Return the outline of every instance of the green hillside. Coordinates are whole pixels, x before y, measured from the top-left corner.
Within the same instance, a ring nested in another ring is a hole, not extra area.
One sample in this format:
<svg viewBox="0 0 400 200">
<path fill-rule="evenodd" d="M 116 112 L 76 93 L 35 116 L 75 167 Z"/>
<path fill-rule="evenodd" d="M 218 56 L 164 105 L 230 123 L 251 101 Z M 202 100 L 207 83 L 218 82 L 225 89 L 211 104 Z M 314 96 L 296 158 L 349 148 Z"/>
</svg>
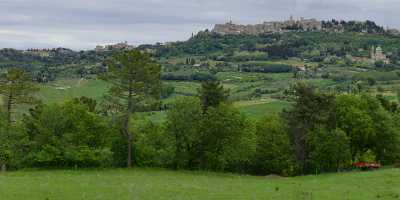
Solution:
<svg viewBox="0 0 400 200">
<path fill-rule="evenodd" d="M 96 79 L 61 79 L 51 83 L 41 85 L 39 93 L 37 95 L 44 103 L 48 104 L 57 103 L 61 103 L 69 99 L 84 96 L 92 98 L 98 101 L 102 101 L 104 95 L 107 91 L 108 85 L 104 81 Z M 270 99 L 258 99 L 254 100 L 234 101 L 234 105 L 242 112 L 251 117 L 257 119 L 262 117 L 268 115 L 280 112 L 281 110 L 290 106 L 290 103 L 286 101 Z M 172 103 L 177 96 L 188 96 L 196 95 L 200 84 L 191 82 L 182 82 L 168 81 L 164 84 L 173 85 L 175 89 L 175 93 L 168 98 L 161 100 L 165 103 Z M 148 116 L 156 121 L 162 121 L 166 115 L 162 112 L 151 112 L 142 116 Z M 223 85 L 233 90 L 233 91 L 238 90 L 242 87 L 240 84 L 228 83 Z M 240 93 L 232 94 L 233 98 L 241 94 Z"/>
<path fill-rule="evenodd" d="M 76 51 L 60 48 L 56 49 L 27 51 L 8 49 L 0 49 L 0 104 L 6 105 L 0 114 L 0 140 L 8 141 L 0 144 L 0 165 L 12 170 L 34 167 L 44 168 L 113 167 L 131 166 L 131 160 L 139 167 L 154 167 L 254 174 L 278 174 L 286 176 L 326 173 L 352 169 L 356 162 L 372 162 L 387 166 L 398 164 L 400 157 L 400 35 L 384 31 L 360 31 L 355 24 L 350 23 L 344 31 L 307 31 L 295 30 L 284 32 L 255 35 L 237 34 L 220 34 L 208 31 L 201 31 L 185 41 L 151 45 L 140 45 L 132 50 L 118 49 Z M 313 199 L 313 183 L 309 181 L 306 186 L 296 185 L 301 191 L 294 191 L 293 196 L 304 195 L 304 199 Z M 351 198 L 358 198 L 356 189 L 351 189 Z M 148 179 L 143 170 L 133 172 Z M 292 181 L 307 181 L 307 176 Z M 114 171 L 101 172 L 113 176 Z M 36 97 L 43 103 L 36 106 Z M 106 93 L 109 97 L 106 102 L 103 97 Z M 139 183 L 126 181 L 127 185 Z M 152 188 L 139 188 L 143 191 Z M 9 174 L 18 176 L 18 172 Z"/>
</svg>

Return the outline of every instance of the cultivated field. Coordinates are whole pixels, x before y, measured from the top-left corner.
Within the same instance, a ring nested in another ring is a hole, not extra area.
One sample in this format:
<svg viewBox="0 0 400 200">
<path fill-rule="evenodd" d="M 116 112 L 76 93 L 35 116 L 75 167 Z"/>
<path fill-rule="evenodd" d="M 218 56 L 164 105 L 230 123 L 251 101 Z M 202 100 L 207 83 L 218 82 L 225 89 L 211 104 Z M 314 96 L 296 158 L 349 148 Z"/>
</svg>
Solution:
<svg viewBox="0 0 400 200">
<path fill-rule="evenodd" d="M 173 199 L 188 200 L 198 200 L 215 199 L 222 200 L 267 199 L 298 200 L 306 199 L 311 200 L 345 200 L 400 199 L 400 169 L 389 169 L 372 172 L 355 172 L 290 178 L 241 176 L 237 175 L 200 172 L 179 172 L 151 169 L 141 169 L 129 170 L 116 169 L 112 170 L 89 170 L 69 171 L 65 170 L 51 171 L 27 171 L 9 172 L 5 174 L 0 174 L 0 200 L 87 200 L 91 199 L 102 200 L 169 200 Z"/>
</svg>

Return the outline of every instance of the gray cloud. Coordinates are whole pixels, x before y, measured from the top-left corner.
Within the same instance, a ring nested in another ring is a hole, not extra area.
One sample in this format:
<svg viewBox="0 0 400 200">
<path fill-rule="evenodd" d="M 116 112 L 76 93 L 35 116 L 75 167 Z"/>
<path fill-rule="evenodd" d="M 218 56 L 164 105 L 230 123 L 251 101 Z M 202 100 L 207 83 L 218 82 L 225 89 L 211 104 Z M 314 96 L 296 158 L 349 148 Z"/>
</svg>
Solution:
<svg viewBox="0 0 400 200">
<path fill-rule="evenodd" d="M 182 40 L 187 39 L 192 33 L 207 28 L 212 28 L 213 24 L 225 22 L 231 18 L 237 23 L 257 23 L 266 20 L 279 20 L 286 19 L 291 14 L 297 16 L 312 17 L 320 19 L 336 19 L 375 20 L 380 24 L 398 28 L 400 24 L 396 19 L 400 4 L 398 0 L 268 0 L 148 0 L 144 1 L 132 0 L 27 0 L 0 0 L 0 48 L 10 47 L 15 48 L 45 48 L 61 46 L 76 49 L 91 49 L 97 44 L 102 44 L 126 41 L 135 44 Z"/>
</svg>

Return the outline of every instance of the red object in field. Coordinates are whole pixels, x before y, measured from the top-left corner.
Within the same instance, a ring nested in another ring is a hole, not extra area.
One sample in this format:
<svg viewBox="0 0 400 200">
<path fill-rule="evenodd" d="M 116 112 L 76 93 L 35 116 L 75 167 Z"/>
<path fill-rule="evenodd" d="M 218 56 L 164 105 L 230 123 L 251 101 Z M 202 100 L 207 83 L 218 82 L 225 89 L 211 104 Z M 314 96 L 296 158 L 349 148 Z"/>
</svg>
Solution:
<svg viewBox="0 0 400 200">
<path fill-rule="evenodd" d="M 381 166 L 382 165 L 378 163 L 368 162 L 357 162 L 359 163 L 354 163 L 353 165 L 358 168 L 367 169 L 379 169 Z"/>
</svg>

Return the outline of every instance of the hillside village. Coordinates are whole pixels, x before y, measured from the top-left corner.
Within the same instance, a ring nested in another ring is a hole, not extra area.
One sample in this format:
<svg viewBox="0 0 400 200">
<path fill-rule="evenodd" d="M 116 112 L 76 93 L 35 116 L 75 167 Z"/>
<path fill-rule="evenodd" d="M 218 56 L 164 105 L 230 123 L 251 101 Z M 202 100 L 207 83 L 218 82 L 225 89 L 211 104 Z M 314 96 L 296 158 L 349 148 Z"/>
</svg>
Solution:
<svg viewBox="0 0 400 200">
<path fill-rule="evenodd" d="M 395 29 L 386 28 L 386 30 L 382 27 L 377 26 L 374 22 L 368 20 L 364 22 L 358 21 L 348 21 L 348 22 L 341 20 L 321 21 L 314 18 L 309 19 L 302 17 L 299 19 L 295 19 L 292 15 L 288 20 L 282 21 L 266 21 L 260 24 L 250 25 L 246 25 L 236 24 L 232 22 L 232 20 L 224 24 L 216 24 L 212 31 L 216 33 L 223 34 L 247 34 L 256 35 L 266 33 L 280 33 L 292 31 L 318 31 L 337 32 L 352 31 L 368 33 L 383 33 L 385 32 L 393 34 L 399 34 L 399 31 Z"/>
<path fill-rule="evenodd" d="M 314 30 L 322 30 L 322 22 L 315 19 L 306 19 L 302 17 L 298 20 L 296 20 L 291 16 L 289 20 L 283 21 L 284 22 L 278 21 L 264 22 L 261 24 L 250 25 L 246 25 L 234 24 L 231 20 L 227 23 L 223 24 L 216 24 L 213 31 L 220 34 L 253 34 L 255 35 L 263 33 L 282 32 L 300 28 L 300 29 L 309 31 Z"/>
<path fill-rule="evenodd" d="M 128 44 L 128 42 L 126 41 L 124 42 L 122 42 L 114 44 L 104 45 L 106 46 L 101 45 L 97 45 L 95 49 L 96 52 L 113 51 L 114 50 L 131 50 L 135 48 L 133 45 Z"/>
</svg>

